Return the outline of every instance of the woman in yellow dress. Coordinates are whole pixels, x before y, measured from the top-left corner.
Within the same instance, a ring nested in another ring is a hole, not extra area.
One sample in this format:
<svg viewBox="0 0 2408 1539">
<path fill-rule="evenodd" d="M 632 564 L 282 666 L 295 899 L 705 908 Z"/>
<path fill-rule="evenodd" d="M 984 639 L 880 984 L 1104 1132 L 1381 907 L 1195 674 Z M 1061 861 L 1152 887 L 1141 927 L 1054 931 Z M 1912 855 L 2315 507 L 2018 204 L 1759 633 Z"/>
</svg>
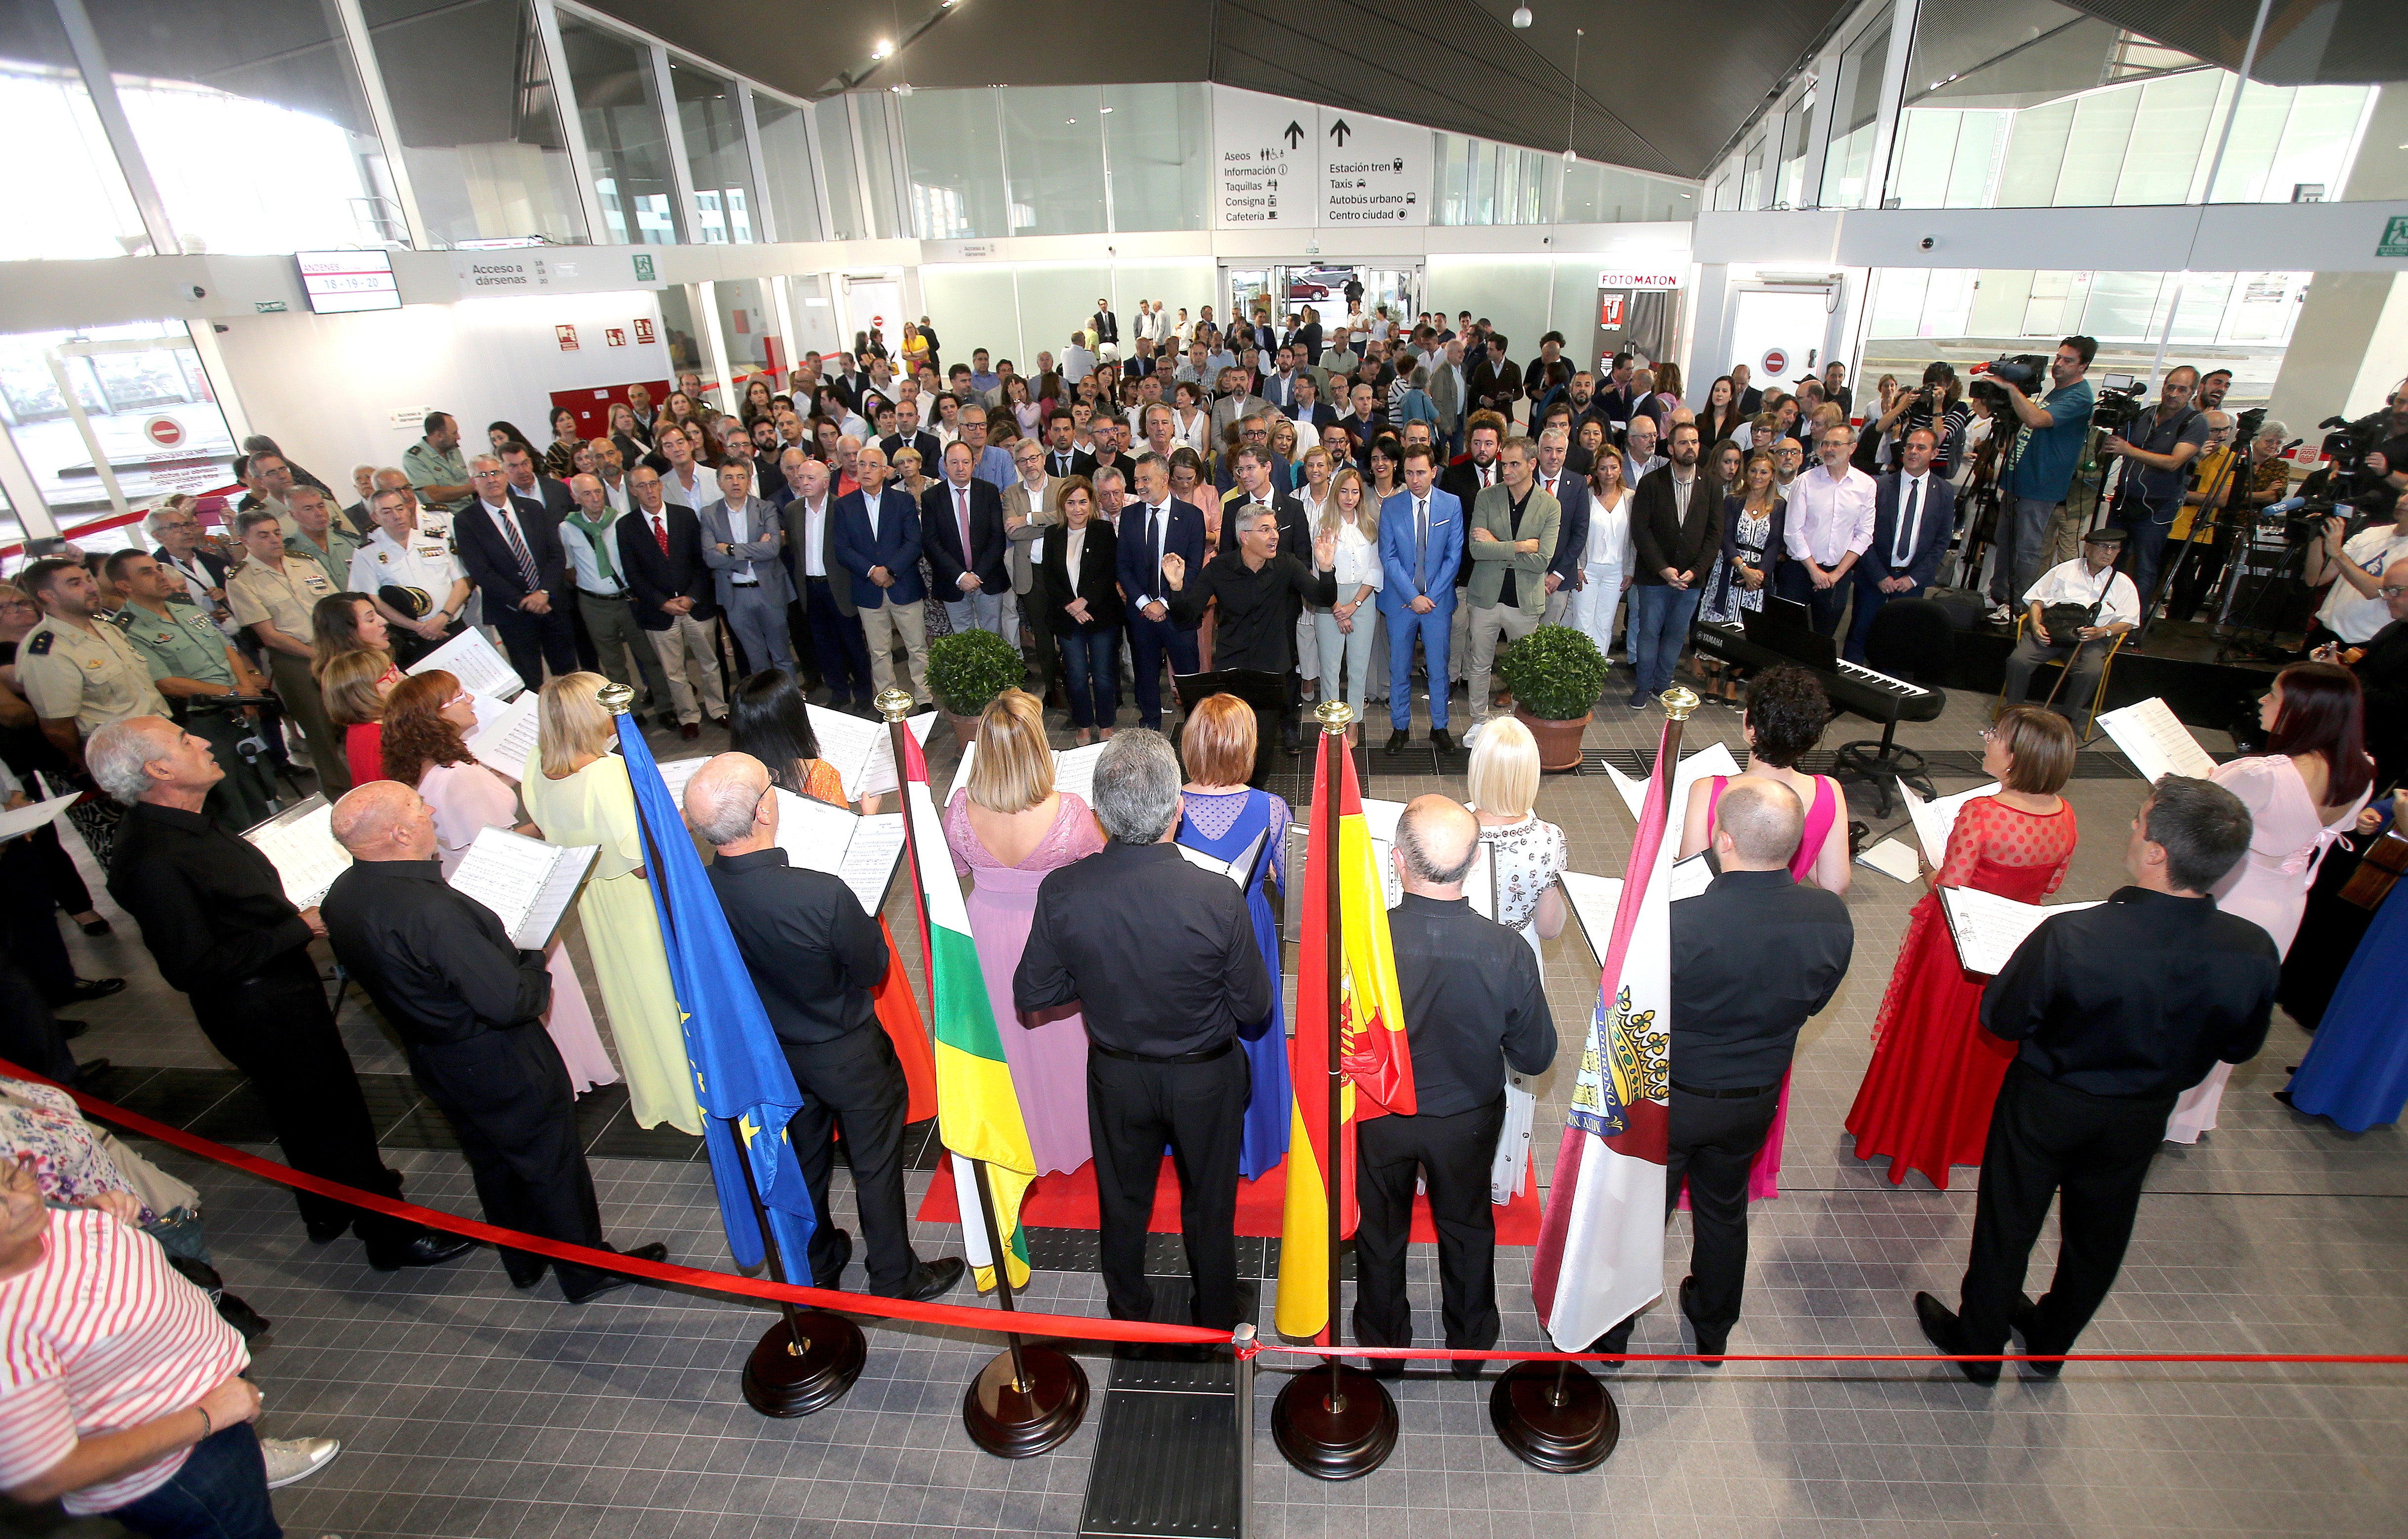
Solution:
<svg viewBox="0 0 2408 1539">
<path fill-rule="evenodd" d="M 565 846 L 597 844 L 599 854 L 579 898 L 580 915 L 636 1120 L 647 1129 L 665 1122 L 695 1136 L 704 1127 L 683 1043 L 681 1015 L 648 884 L 640 824 L 624 762 L 609 751 L 615 739 L 611 715 L 595 698 L 607 680 L 597 673 L 577 672 L 550 680 L 540 693 L 538 749 L 524 768 L 520 789 L 526 811 L 547 841 Z"/>
</svg>

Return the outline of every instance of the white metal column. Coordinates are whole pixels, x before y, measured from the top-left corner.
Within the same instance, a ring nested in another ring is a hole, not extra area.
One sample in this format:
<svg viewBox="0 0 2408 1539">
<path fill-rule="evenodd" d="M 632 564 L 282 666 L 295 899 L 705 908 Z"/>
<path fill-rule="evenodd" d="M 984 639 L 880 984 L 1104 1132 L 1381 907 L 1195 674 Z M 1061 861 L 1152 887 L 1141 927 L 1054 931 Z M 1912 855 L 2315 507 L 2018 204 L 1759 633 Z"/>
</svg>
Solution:
<svg viewBox="0 0 2408 1539">
<path fill-rule="evenodd" d="M 180 254 L 181 249 L 167 212 L 116 92 L 111 75 L 82 0 L 55 0 L 56 11 L 77 62 L 95 114 L 111 147 L 156 255 Z"/>
<path fill-rule="evenodd" d="M 334 0 L 334 6 L 351 49 L 352 59 L 374 129 L 383 146 L 385 161 L 411 247 L 422 252 L 432 248 L 414 194 L 400 132 L 359 0 Z"/>
<path fill-rule="evenodd" d="M 601 203 L 595 169 L 575 95 L 553 0 L 533 0 L 533 9 L 561 117 L 564 140 L 586 223 L 588 242 L 596 245 L 610 245 L 609 226 Z M 631 223 L 625 235 L 628 242 L 641 244 L 639 231 Z"/>
<path fill-rule="evenodd" d="M 717 301 L 715 282 L 706 281 L 689 285 L 690 303 L 701 312 L 697 317 L 708 352 L 708 363 L 719 382 L 723 410 L 738 410 L 743 393 L 738 388 L 725 346 Z"/>
<path fill-rule="evenodd" d="M 729 88 L 737 97 L 755 203 L 752 212 L 760 242 L 774 243 L 782 238 L 767 188 L 766 159 L 760 139 L 752 92 L 745 80 L 730 79 Z"/>
<path fill-rule="evenodd" d="M 681 243 L 698 244 L 698 206 L 676 98 L 667 50 L 657 44 L 649 49 L 660 106 L 678 210 L 675 225 Z M 723 227 L 728 223 L 723 209 Z"/>
<path fill-rule="evenodd" d="M 1893 146 L 1902 110 L 1906 76 L 1920 9 L 1919 0 L 1896 0 L 1883 74 L 1871 160 L 1868 165 L 1869 196 L 1863 207 L 1876 209 L 1885 208 Z"/>
</svg>

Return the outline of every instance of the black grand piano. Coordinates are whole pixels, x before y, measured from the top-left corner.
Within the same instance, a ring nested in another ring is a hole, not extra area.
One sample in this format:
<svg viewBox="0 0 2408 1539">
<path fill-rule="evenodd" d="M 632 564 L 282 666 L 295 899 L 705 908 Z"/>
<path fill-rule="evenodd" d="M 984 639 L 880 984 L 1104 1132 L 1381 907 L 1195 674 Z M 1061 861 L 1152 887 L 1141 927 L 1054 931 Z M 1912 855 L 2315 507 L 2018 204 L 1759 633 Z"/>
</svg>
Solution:
<svg viewBox="0 0 2408 1539">
<path fill-rule="evenodd" d="M 1943 693 L 1839 658 L 1837 640 L 1813 630 L 1807 606 L 1767 594 L 1761 610 L 1742 611 L 1742 626 L 1700 622 L 1694 629 L 1698 651 L 1749 672 L 1788 663 L 1815 672 L 1834 707 L 1882 726 L 1882 738 L 1845 743 L 1835 752 L 1833 773 L 1862 777 L 1875 793 L 1877 816 L 1890 814 L 1893 779 L 1904 779 L 1927 798 L 1934 795 L 1919 752 L 1894 744 L 1899 721 L 1928 721 L 1940 716 L 1945 703 Z"/>
</svg>

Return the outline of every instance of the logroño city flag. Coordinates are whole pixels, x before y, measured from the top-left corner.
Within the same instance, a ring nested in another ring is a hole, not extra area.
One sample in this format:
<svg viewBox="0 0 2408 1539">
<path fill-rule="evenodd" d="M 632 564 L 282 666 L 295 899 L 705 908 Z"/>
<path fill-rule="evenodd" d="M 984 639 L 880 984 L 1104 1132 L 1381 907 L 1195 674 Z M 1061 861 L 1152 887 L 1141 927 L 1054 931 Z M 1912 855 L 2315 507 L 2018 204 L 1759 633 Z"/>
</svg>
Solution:
<svg viewBox="0 0 2408 1539">
<path fill-rule="evenodd" d="M 1671 772 L 1669 721 L 1641 810 L 1639 830 L 1621 887 L 1600 984 L 1558 1153 L 1533 1265 L 1532 1295 L 1541 1318 L 1559 1351 L 1577 1351 L 1662 1294 L 1670 1073 L 1670 870 L 1678 846 L 1668 827 L 1665 778 Z"/>
<path fill-rule="evenodd" d="M 1384 900 L 1384 882 L 1363 812 L 1352 757 L 1340 748 L 1342 777 L 1339 808 L 1315 807 L 1305 867 L 1295 1030 L 1291 1057 L 1294 1113 L 1287 1158 L 1275 1328 L 1289 1338 L 1324 1337 L 1335 1325 L 1328 1317 L 1328 1274 L 1335 1242 L 1354 1232 L 1358 1219 L 1354 1192 L 1354 1124 L 1357 1118 L 1416 1111 L 1412 1071 Z M 1340 885 L 1343 1072 L 1340 1129 L 1328 1127 L 1326 990 L 1328 862 L 1325 855 L 1326 827 L 1333 815 L 1340 834 L 1335 877 Z M 1340 1184 L 1340 1234 L 1329 1234 L 1326 1175 Z M 1323 733 L 1313 784 L 1324 788 L 1333 737 Z"/>
<path fill-rule="evenodd" d="M 1036 1163 L 985 984 L 919 741 L 904 731 L 903 785 L 924 947 L 931 982 L 939 1138 L 951 1154 L 966 1251 L 982 1292 L 994 1287 L 994 1259 L 987 1243 L 972 1159 L 986 1163 L 997 1232 L 1011 1258 L 1008 1270 L 1013 1287 L 1025 1286 L 1029 1276 L 1027 1246 L 1018 1220 L 1023 1196 L 1036 1173 Z"/>
</svg>

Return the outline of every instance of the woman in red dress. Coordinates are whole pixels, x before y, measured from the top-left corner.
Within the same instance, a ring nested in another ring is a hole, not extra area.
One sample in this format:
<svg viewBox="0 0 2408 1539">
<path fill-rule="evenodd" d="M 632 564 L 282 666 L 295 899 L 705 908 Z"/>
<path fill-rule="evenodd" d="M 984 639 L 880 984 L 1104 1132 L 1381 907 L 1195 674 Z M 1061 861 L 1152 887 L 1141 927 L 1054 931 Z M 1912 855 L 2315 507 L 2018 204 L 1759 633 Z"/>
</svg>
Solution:
<svg viewBox="0 0 2408 1539">
<path fill-rule="evenodd" d="M 1966 972 L 1941 906 L 1940 886 L 1968 886 L 2017 901 L 2037 904 L 2062 884 L 2078 839 L 2074 813 L 2057 793 L 2071 775 L 2077 744 L 2066 719 L 2036 706 L 2014 706 L 1985 732 L 1984 770 L 2004 784 L 2001 792 L 1964 803 L 1948 841 L 1943 862 L 1914 911 L 1874 1029 L 1875 1049 L 1845 1124 L 1859 1158 L 1890 1158 L 1890 1183 L 1900 1186 L 1908 1170 L 1919 1170 L 1944 1191 L 1952 1164 L 1980 1164 L 1994 1100 L 2015 1048 L 1980 1028 L 1978 1012 L 1987 978 Z"/>
</svg>

